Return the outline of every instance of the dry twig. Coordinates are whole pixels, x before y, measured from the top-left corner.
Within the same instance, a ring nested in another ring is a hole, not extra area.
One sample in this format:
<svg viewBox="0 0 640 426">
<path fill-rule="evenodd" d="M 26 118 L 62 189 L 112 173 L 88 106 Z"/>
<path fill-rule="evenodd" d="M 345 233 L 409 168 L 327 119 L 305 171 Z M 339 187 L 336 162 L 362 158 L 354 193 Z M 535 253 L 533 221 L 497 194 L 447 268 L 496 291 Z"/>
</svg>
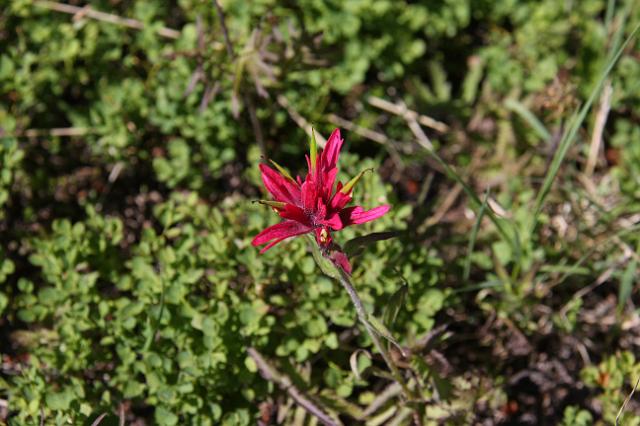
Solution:
<svg viewBox="0 0 640 426">
<path fill-rule="evenodd" d="M 425 134 L 417 120 L 417 113 L 411 114 L 412 111 L 409 110 L 404 102 L 400 101 L 398 104 L 399 110 L 397 114 L 404 118 L 408 126 L 416 138 L 417 142 L 424 148 L 429 151 L 433 151 L 433 145 L 427 135 Z"/>
<path fill-rule="evenodd" d="M 287 376 L 282 374 L 266 361 L 264 357 L 253 347 L 249 347 L 247 351 L 249 355 L 255 362 L 258 368 L 265 380 L 271 381 L 277 384 L 280 388 L 288 393 L 295 402 L 309 413 L 314 416 L 324 424 L 330 426 L 338 426 L 339 424 L 336 420 L 332 419 L 328 414 L 315 403 L 311 401 L 299 390 L 295 386 Z"/>
<path fill-rule="evenodd" d="M 607 282 L 611 277 L 616 270 L 618 268 L 627 261 L 630 256 L 624 255 L 622 260 L 616 262 L 599 275 L 597 279 L 594 282 L 587 286 L 583 287 L 575 293 L 569 302 L 568 302 L 560 309 L 559 314 L 561 317 L 566 318 L 572 302 L 583 297 L 601 285 Z"/>
<path fill-rule="evenodd" d="M 375 96 L 371 96 L 366 100 L 373 106 L 391 113 L 401 116 L 406 119 L 410 118 L 411 119 L 418 122 L 423 125 L 443 133 L 448 131 L 449 127 L 445 124 L 427 116 L 408 109 L 404 103 L 400 103 L 396 104 Z"/>
<path fill-rule="evenodd" d="M 362 413 L 362 419 L 366 419 L 375 413 L 391 399 L 401 394 L 402 392 L 402 388 L 398 382 L 393 382 L 382 391 L 371 403 Z"/>
<path fill-rule="evenodd" d="M 91 426 L 98 426 L 107 415 L 107 413 L 103 413 L 92 422 Z"/>
<path fill-rule="evenodd" d="M 65 128 L 37 129 L 29 129 L 9 135 L 3 135 L 0 129 L 0 136 L 33 138 L 44 137 L 44 136 L 51 137 L 72 137 L 83 136 L 89 134 L 97 134 L 98 130 L 93 128 L 73 127 L 69 127 Z"/>
<path fill-rule="evenodd" d="M 384 134 L 358 125 L 350 121 L 333 114 L 328 114 L 328 121 L 337 126 L 353 132 L 365 138 L 383 145 L 387 148 L 392 159 L 398 168 L 402 170 L 402 161 L 397 149 L 396 146 L 404 146 L 399 142 L 391 139 Z"/>
<path fill-rule="evenodd" d="M 327 117 L 328 121 L 337 126 L 344 128 L 357 134 L 365 138 L 373 141 L 383 145 L 388 145 L 392 143 L 400 143 L 397 141 L 395 141 L 386 136 L 385 134 L 368 129 L 358 125 L 350 121 L 340 117 L 334 114 L 329 114 Z"/>
<path fill-rule="evenodd" d="M 427 228 L 432 226 L 440 222 L 450 209 L 457 199 L 463 189 L 462 185 L 456 183 L 454 187 L 450 190 L 442 203 L 434 213 L 431 217 L 429 217 L 426 221 L 421 227 Z"/>
<path fill-rule="evenodd" d="M 57 2 L 42 0 L 38 0 L 33 3 L 36 6 L 55 11 L 74 15 L 74 19 L 80 19 L 85 17 L 100 21 L 138 30 L 143 30 L 145 26 L 141 21 L 129 18 L 124 18 L 116 15 L 95 10 L 88 5 L 81 7 L 71 5 Z M 178 39 L 180 36 L 180 31 L 166 27 L 161 27 L 156 30 L 159 36 L 171 39 Z"/>
<path fill-rule="evenodd" d="M 125 426 L 125 408 L 123 403 L 121 403 L 119 409 L 119 426 Z"/>
<path fill-rule="evenodd" d="M 255 136 L 263 157 L 267 158 L 264 138 L 261 126 L 257 116 L 255 105 L 251 97 L 244 91 L 240 89 L 245 106 L 248 111 L 250 120 L 253 130 Z M 224 13 L 218 1 L 216 0 L 212 0 L 215 9 L 220 23 L 227 52 L 231 60 L 235 60 L 236 56 L 234 51 L 226 24 Z"/>
<path fill-rule="evenodd" d="M 619 420 L 623 413 L 627 405 L 633 396 L 640 383 L 640 378 L 639 376 L 631 392 L 627 397 L 623 403 L 616 417 L 615 424 L 617 426 L 619 425 Z"/>
<path fill-rule="evenodd" d="M 291 106 L 287 98 L 284 95 L 280 94 L 276 97 L 278 104 L 286 110 L 293 121 L 302 129 L 306 132 L 309 137 L 312 137 L 312 130 L 313 128 L 311 124 Z M 316 129 L 315 134 L 318 145 L 322 148 L 326 145 L 326 140 Z"/>
</svg>

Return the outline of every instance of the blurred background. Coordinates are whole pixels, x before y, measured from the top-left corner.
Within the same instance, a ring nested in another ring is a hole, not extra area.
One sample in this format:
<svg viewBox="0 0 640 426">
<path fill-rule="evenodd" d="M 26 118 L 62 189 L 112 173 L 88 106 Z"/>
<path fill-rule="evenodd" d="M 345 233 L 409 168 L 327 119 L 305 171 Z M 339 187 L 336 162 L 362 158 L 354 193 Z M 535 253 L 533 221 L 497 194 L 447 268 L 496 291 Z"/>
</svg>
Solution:
<svg viewBox="0 0 640 426">
<path fill-rule="evenodd" d="M 373 232 L 396 231 L 396 237 L 372 244 L 353 260 L 353 280 L 369 311 L 382 318 L 411 356 L 394 355 L 399 369 L 422 386 L 423 424 L 612 424 L 640 376 L 638 266 L 640 243 L 640 46 L 637 37 L 623 44 L 640 21 L 640 4 L 632 0 L 442 0 L 434 1 L 364 0 L 72 1 L 8 0 L 0 10 L 0 424 L 87 424 L 182 425 L 317 424 L 319 420 L 293 397 L 288 383 L 342 424 L 414 424 L 416 418 L 388 377 L 343 288 L 320 273 L 301 238 L 285 242 L 261 256 L 250 243 L 254 234 L 278 220 L 271 210 L 250 202 L 266 196 L 259 177 L 258 163 L 271 158 L 295 174 L 304 174 L 311 125 L 325 138 L 338 126 L 345 138 L 340 177 L 342 181 L 371 166 L 353 196 L 366 209 L 387 202 L 394 207 L 383 219 L 336 233 L 338 243 Z M 620 415 L 621 425 L 640 425 L 640 404 L 631 398 Z M 275 375 L 263 378 L 266 364 Z"/>
</svg>

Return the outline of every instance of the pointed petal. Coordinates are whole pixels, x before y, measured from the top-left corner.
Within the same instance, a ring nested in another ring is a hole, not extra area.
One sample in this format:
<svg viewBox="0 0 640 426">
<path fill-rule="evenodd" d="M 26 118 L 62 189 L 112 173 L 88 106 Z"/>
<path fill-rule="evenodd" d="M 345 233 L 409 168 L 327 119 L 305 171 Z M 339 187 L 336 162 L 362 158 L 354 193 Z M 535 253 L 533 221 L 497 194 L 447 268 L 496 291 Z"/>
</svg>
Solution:
<svg viewBox="0 0 640 426">
<path fill-rule="evenodd" d="M 317 200 L 315 212 L 315 218 L 318 220 L 322 220 L 326 217 L 327 213 L 327 208 L 322 199 L 323 198 L 317 198 Z"/>
<path fill-rule="evenodd" d="M 264 253 L 277 244 L 289 237 L 281 237 L 283 238 L 279 238 L 272 241 L 260 250 L 260 254 L 262 254 Z"/>
<path fill-rule="evenodd" d="M 266 189 L 272 194 L 276 201 L 285 202 L 292 204 L 299 204 L 300 191 L 295 182 L 290 181 L 268 166 L 264 164 L 260 164 L 261 176 Z"/>
<path fill-rule="evenodd" d="M 274 246 L 280 242 L 281 242 L 286 238 L 282 238 L 274 240 L 268 244 L 260 250 L 260 254 L 262 254 L 264 253 Z"/>
<path fill-rule="evenodd" d="M 308 169 L 308 175 L 313 175 L 313 171 L 311 161 L 309 155 L 305 154 L 305 158 L 307 163 Z"/>
<path fill-rule="evenodd" d="M 329 138 L 325 146 L 325 149 L 321 152 L 320 157 L 320 163 L 325 170 L 327 170 L 336 167 L 343 141 L 341 137 L 340 131 L 337 127 L 332 133 Z"/>
<path fill-rule="evenodd" d="M 309 175 L 303 184 L 301 188 L 301 198 L 302 206 L 304 210 L 314 211 L 316 206 L 317 194 L 317 190 L 316 185 L 311 176 Z"/>
<path fill-rule="evenodd" d="M 278 213 L 282 218 L 292 220 L 300 223 L 306 226 L 311 227 L 311 223 L 309 218 L 300 207 L 288 204 Z"/>
<path fill-rule="evenodd" d="M 349 195 L 345 194 L 339 190 L 334 195 L 330 203 L 331 210 L 335 211 L 339 211 L 343 209 L 353 198 Z M 337 187 L 340 188 L 340 183 Z"/>
<path fill-rule="evenodd" d="M 330 201 L 333 190 L 333 188 L 338 171 L 337 167 L 322 173 L 322 196 L 324 200 Z"/>
<path fill-rule="evenodd" d="M 376 219 L 382 216 L 388 212 L 391 207 L 388 205 L 383 205 L 366 211 L 360 206 L 351 207 L 344 209 L 340 212 L 340 216 L 344 225 L 347 226 L 354 224 L 362 224 Z"/>
<path fill-rule="evenodd" d="M 290 220 L 286 220 L 277 224 L 267 228 L 254 237 L 252 244 L 254 246 L 258 246 L 271 241 L 271 243 L 261 250 L 261 254 L 276 244 L 287 238 L 303 234 L 312 230 L 313 229 L 298 222 Z"/>
<path fill-rule="evenodd" d="M 335 231 L 341 230 L 344 226 L 344 225 L 341 218 L 339 213 L 338 212 L 334 212 L 323 220 L 320 223 L 330 228 Z"/>
</svg>

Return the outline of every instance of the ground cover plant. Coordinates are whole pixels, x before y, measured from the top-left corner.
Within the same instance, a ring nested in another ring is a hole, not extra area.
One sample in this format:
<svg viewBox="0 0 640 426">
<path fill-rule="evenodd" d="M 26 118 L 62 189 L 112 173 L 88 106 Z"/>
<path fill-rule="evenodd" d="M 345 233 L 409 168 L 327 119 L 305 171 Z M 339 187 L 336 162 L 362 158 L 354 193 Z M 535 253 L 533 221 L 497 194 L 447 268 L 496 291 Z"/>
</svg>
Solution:
<svg viewBox="0 0 640 426">
<path fill-rule="evenodd" d="M 402 425 L 419 424 L 640 424 L 640 404 L 633 392 L 640 376 L 638 290 L 640 243 L 640 41 L 640 4 L 631 0 L 418 1 L 216 0 L 144 1 L 124 0 L 70 1 L 10 0 L 0 10 L 0 424 L 157 424 L 161 425 L 330 424 Z M 285 209 L 262 179 L 265 168 L 304 179 L 317 157 L 337 127 L 344 139 L 336 179 L 345 185 L 356 176 L 351 213 L 390 206 L 380 217 L 351 227 L 329 221 L 306 237 L 286 239 L 262 254 L 256 236 L 283 220 L 270 208 Z M 362 304 L 354 307 L 350 285 Z"/>
</svg>

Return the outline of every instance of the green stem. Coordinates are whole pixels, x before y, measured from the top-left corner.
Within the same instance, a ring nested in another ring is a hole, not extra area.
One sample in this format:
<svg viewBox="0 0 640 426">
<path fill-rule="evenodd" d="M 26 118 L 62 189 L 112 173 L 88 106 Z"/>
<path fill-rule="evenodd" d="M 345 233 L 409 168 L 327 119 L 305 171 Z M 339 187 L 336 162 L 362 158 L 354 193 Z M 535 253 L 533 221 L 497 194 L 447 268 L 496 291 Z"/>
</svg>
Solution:
<svg viewBox="0 0 640 426">
<path fill-rule="evenodd" d="M 406 383 L 402 375 L 392 360 L 387 350 L 381 341 L 375 329 L 368 320 L 369 316 L 362 302 L 353 285 L 349 276 L 343 271 L 339 269 L 339 280 L 349 295 L 355 308 L 359 319 L 364 326 L 371 338 L 374 344 L 382 356 L 393 376 L 402 388 L 405 396 L 408 400 L 414 400 L 415 396 Z"/>
<path fill-rule="evenodd" d="M 339 281 L 348 293 L 355 308 L 360 321 L 364 326 L 371 338 L 374 344 L 382 356 L 394 378 L 402 388 L 404 396 L 408 400 L 414 400 L 418 399 L 415 395 L 409 388 L 401 373 L 391 359 L 388 351 L 382 343 L 380 339 L 380 332 L 372 325 L 367 312 L 349 277 L 344 271 L 323 255 L 313 237 L 308 236 L 308 240 L 314 259 L 324 274 Z M 396 341 L 391 338 L 392 343 Z"/>
</svg>

